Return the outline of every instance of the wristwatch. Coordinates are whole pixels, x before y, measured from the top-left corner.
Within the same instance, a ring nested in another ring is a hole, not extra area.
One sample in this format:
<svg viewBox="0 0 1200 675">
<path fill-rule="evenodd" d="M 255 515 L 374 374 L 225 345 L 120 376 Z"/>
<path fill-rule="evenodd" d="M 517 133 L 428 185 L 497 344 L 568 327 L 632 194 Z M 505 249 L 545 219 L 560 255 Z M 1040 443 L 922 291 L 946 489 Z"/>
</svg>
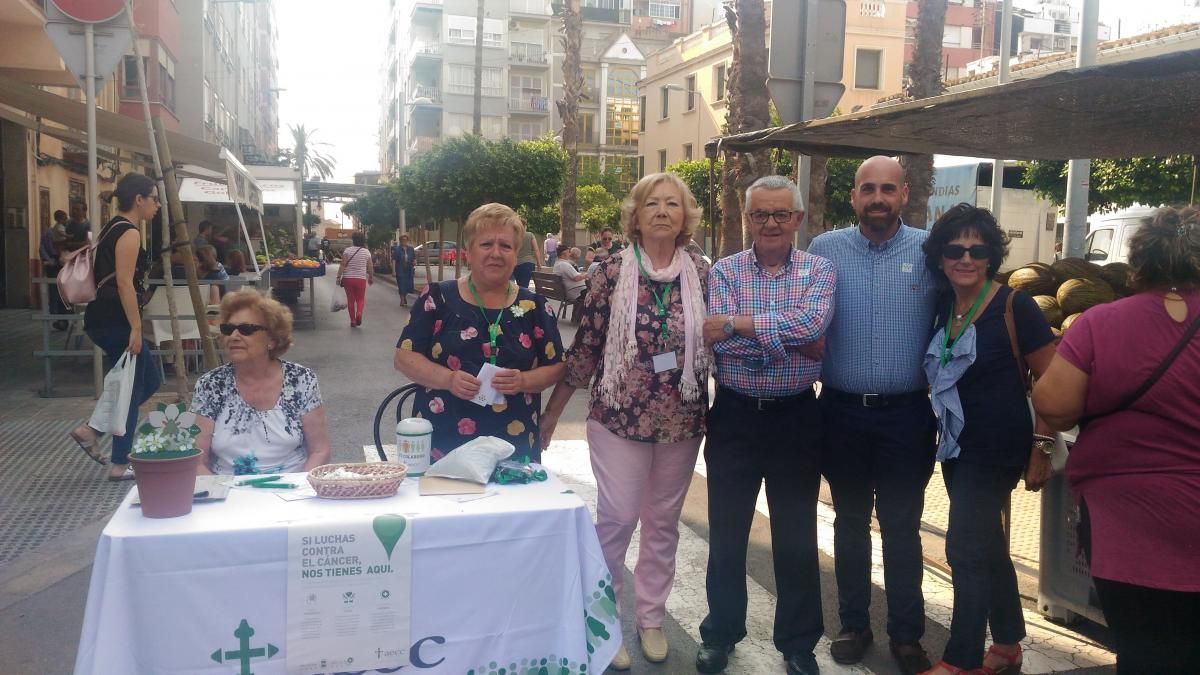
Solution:
<svg viewBox="0 0 1200 675">
<path fill-rule="evenodd" d="M 1033 443 L 1033 447 L 1040 451 L 1044 455 L 1048 457 L 1052 456 L 1056 445 L 1055 440 L 1047 437 L 1035 437 Z"/>
<path fill-rule="evenodd" d="M 735 331 L 734 323 L 735 317 L 734 315 L 729 315 L 726 320 L 723 326 L 723 331 L 726 337 L 731 337 L 734 335 Z"/>
</svg>

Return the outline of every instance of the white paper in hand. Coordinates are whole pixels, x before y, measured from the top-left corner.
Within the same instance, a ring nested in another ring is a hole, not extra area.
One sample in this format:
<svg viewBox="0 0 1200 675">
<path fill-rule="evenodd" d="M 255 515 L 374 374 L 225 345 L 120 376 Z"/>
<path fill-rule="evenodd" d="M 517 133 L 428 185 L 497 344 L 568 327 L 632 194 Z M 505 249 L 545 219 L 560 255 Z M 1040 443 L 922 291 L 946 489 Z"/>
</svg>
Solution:
<svg viewBox="0 0 1200 675">
<path fill-rule="evenodd" d="M 505 402 L 504 395 L 494 389 L 492 382 L 493 378 L 501 369 L 493 364 L 485 362 L 477 376 L 480 382 L 480 390 L 471 401 L 481 406 L 495 405 L 500 404 Z"/>
</svg>

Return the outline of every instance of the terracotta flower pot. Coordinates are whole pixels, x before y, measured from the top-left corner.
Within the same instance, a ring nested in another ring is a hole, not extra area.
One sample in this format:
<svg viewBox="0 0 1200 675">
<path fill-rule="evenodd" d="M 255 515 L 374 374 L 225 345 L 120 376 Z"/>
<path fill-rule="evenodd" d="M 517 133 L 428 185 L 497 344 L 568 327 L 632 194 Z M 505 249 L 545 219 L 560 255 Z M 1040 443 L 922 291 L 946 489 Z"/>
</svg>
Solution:
<svg viewBox="0 0 1200 675">
<path fill-rule="evenodd" d="M 196 465 L 199 460 L 199 452 L 188 455 L 156 458 L 139 458 L 136 453 L 130 456 L 136 479 L 143 516 L 151 518 L 170 518 L 188 514 L 192 509 L 196 475 Z"/>
</svg>

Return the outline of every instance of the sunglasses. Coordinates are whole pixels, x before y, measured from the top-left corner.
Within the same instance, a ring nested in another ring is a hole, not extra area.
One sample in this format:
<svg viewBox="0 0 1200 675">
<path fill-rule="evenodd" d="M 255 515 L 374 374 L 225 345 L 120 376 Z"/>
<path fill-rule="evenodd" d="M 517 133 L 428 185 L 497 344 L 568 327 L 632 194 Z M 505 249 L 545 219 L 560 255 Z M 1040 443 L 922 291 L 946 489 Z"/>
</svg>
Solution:
<svg viewBox="0 0 1200 675">
<path fill-rule="evenodd" d="M 243 336 L 250 336 L 261 330 L 266 330 L 266 327 L 259 325 L 247 323 L 235 324 L 227 323 L 223 323 L 218 327 L 223 336 L 231 336 L 236 331 Z"/>
<path fill-rule="evenodd" d="M 773 218 L 778 225 L 785 225 L 790 221 L 794 214 L 799 213 L 799 211 L 786 210 L 779 210 L 772 212 L 758 210 L 748 213 L 749 220 L 756 225 L 763 225 L 767 223 L 769 218 Z"/>
<path fill-rule="evenodd" d="M 990 258 L 990 251 L 988 247 L 982 244 L 965 247 L 961 245 L 951 244 L 942 247 L 941 253 L 942 257 L 948 260 L 958 260 L 962 258 L 965 253 L 969 253 L 970 257 L 974 260 L 984 260 Z"/>
</svg>

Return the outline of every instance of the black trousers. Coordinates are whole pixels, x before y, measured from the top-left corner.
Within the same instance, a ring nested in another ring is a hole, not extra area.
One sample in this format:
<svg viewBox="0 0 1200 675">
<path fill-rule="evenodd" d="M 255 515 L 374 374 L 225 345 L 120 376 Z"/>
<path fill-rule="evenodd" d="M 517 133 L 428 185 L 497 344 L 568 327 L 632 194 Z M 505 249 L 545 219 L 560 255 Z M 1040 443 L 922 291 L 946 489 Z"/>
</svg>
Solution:
<svg viewBox="0 0 1200 675">
<path fill-rule="evenodd" d="M 820 417 L 815 399 L 810 395 L 762 410 L 753 402 L 722 388 L 707 416 L 708 429 L 704 452 L 708 470 L 710 550 L 706 584 L 709 612 L 699 628 L 705 644 L 730 645 L 746 637 L 747 592 L 746 587 L 746 563 L 748 540 L 760 488 L 765 481 L 769 510 L 777 600 L 773 636 L 775 647 L 787 657 L 797 654 L 811 654 L 823 631 L 816 529 L 816 509 L 820 480 Z"/>
<path fill-rule="evenodd" d="M 923 566 L 920 530 L 924 493 L 932 473 L 936 451 L 936 420 L 928 399 L 920 396 L 903 404 L 869 408 L 856 403 L 822 395 L 820 403 L 823 427 L 823 471 L 829 484 L 836 513 L 835 526 L 835 568 L 839 599 L 839 613 L 843 630 L 864 630 L 870 626 L 872 547 L 870 533 L 871 514 L 874 509 L 880 523 L 888 613 L 887 630 L 892 640 L 904 643 L 916 642 L 924 635 L 925 619 L 922 589 Z"/>
</svg>

